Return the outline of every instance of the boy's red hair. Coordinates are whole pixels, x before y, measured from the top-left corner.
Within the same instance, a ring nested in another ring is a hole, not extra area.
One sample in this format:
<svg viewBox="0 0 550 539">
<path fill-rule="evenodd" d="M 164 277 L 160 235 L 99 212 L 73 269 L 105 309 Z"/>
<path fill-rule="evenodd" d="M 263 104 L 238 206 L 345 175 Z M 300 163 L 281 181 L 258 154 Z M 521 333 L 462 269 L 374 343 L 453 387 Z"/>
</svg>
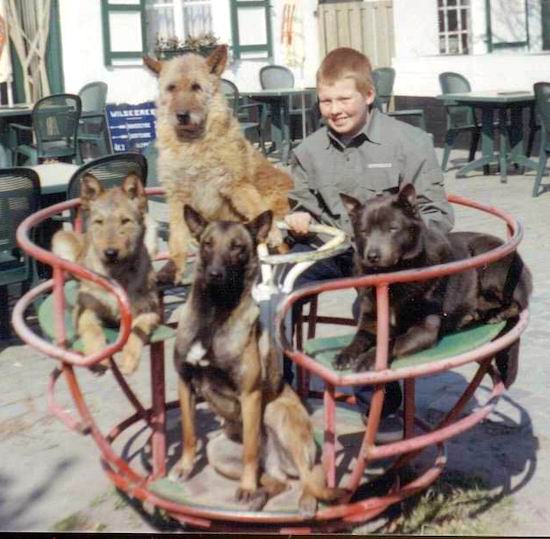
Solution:
<svg viewBox="0 0 550 539">
<path fill-rule="evenodd" d="M 326 85 L 333 85 L 337 80 L 348 78 L 355 80 L 357 90 L 364 96 L 367 96 L 374 88 L 371 63 L 366 55 L 354 49 L 346 47 L 342 47 L 333 50 L 326 55 L 319 68 L 316 75 L 317 87 L 321 84 Z"/>
</svg>

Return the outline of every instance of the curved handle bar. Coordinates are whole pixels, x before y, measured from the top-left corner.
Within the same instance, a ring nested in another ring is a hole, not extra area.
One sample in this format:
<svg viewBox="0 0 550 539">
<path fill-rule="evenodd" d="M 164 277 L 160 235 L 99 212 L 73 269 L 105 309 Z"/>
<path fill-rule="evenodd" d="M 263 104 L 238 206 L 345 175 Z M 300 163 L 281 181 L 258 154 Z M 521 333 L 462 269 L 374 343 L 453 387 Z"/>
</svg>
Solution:
<svg viewBox="0 0 550 539">
<path fill-rule="evenodd" d="M 332 238 L 316 250 L 307 252 L 280 254 L 276 255 L 260 254 L 260 262 L 263 264 L 277 265 L 282 264 L 295 264 L 301 262 L 315 261 L 329 257 L 334 256 L 348 247 L 343 245 L 347 238 L 346 233 L 339 229 L 329 226 L 318 224 L 311 224 L 310 231 L 317 234 L 326 234 Z M 283 222 L 276 222 L 279 229 L 288 230 L 289 226 Z"/>
</svg>

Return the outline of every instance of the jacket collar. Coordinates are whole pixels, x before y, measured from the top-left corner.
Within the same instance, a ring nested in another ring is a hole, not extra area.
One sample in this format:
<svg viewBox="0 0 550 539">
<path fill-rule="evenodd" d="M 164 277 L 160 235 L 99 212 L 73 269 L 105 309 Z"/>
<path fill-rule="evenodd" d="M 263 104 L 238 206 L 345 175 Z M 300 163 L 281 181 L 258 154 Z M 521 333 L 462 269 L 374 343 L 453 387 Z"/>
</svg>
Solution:
<svg viewBox="0 0 550 539">
<path fill-rule="evenodd" d="M 376 108 L 372 107 L 370 111 L 368 119 L 362 130 L 356 135 L 352 141 L 362 142 L 362 139 L 365 138 L 372 143 L 379 144 L 381 143 L 381 127 L 382 113 Z M 343 148 L 342 143 L 337 135 L 335 134 L 327 127 L 327 149 L 332 143 L 338 148 Z"/>
</svg>

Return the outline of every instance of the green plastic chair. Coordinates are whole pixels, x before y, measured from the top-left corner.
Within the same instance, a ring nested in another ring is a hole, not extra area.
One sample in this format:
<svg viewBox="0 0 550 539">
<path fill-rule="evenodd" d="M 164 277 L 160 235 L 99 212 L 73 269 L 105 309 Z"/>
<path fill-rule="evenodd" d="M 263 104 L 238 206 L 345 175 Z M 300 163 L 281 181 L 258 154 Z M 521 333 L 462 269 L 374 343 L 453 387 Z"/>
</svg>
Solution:
<svg viewBox="0 0 550 539">
<path fill-rule="evenodd" d="M 227 79 L 221 79 L 221 87 L 230 107 L 231 107 L 235 116 L 239 121 L 241 130 L 246 137 L 253 142 L 257 141 L 263 153 L 266 154 L 264 135 L 266 116 L 265 107 L 260 103 L 242 103 L 238 87 L 231 81 Z"/>
<path fill-rule="evenodd" d="M 262 67 L 259 72 L 260 82 L 262 89 L 294 88 L 295 84 L 295 80 L 294 75 L 290 69 L 285 66 L 279 65 L 268 65 Z M 317 116 L 315 112 L 315 108 L 310 96 L 306 94 L 305 101 L 306 133 L 310 133 L 318 128 Z M 295 117 L 300 126 L 302 121 L 302 100 L 301 96 L 298 95 L 289 97 L 289 109 L 291 128 Z"/>
<path fill-rule="evenodd" d="M 67 200 L 80 197 L 81 189 L 81 181 L 85 174 L 89 173 L 95 176 L 107 189 L 121 184 L 123 180 L 128 174 L 133 173 L 140 177 L 145 188 L 147 184 L 148 167 L 146 158 L 140 154 L 132 152 L 124 152 L 110 155 L 98 158 L 83 165 L 76 170 L 71 177 L 68 183 L 66 195 Z M 76 212 L 72 211 L 70 220 L 73 222 Z"/>
<path fill-rule="evenodd" d="M 32 259 L 19 248 L 16 241 L 16 230 L 20 223 L 27 217 L 39 209 L 40 201 L 40 185 L 39 178 L 36 172 L 29 168 L 17 167 L 13 168 L 0 169 L 0 311 L 0 338 L 7 338 L 11 335 L 9 319 L 8 298 L 8 287 L 15 284 L 21 284 L 22 292 L 27 291 L 36 277 L 35 266 Z"/>
<path fill-rule="evenodd" d="M 450 152 L 459 134 L 465 132 L 471 133 L 471 141 L 469 153 L 469 161 L 473 160 L 478 146 L 481 133 L 481 127 L 475 115 L 473 107 L 453 104 L 451 101 L 445 103 L 445 107 L 447 122 L 447 128 L 441 169 L 446 172 Z M 472 91 L 469 81 L 463 76 L 457 73 L 451 72 L 444 72 L 439 75 L 440 86 L 443 94 L 456 93 L 464 93 Z"/>
<path fill-rule="evenodd" d="M 28 164 L 37 164 L 49 159 L 72 162 L 79 159 L 77 151 L 77 135 L 78 125 L 81 113 L 81 101 L 79 96 L 72 94 L 55 94 L 38 100 L 34 106 L 32 114 L 32 127 L 14 123 L 10 124 L 10 128 L 15 135 L 16 145 L 14 149 L 14 163 L 18 164 L 20 156 L 26 156 Z M 34 137 L 34 142 L 28 142 L 30 134 Z"/>
<path fill-rule="evenodd" d="M 423 109 L 408 109 L 390 110 L 390 102 L 393 95 L 393 88 L 396 74 L 394 69 L 390 67 L 380 67 L 372 71 L 372 76 L 376 94 L 375 100 L 373 106 L 382 112 L 388 115 L 399 119 L 406 120 L 412 119 L 417 126 L 426 131 L 426 123 Z"/>
<path fill-rule="evenodd" d="M 83 147 L 89 145 L 97 148 L 97 157 L 111 153 L 110 140 L 108 134 L 105 115 L 105 108 L 108 90 L 108 86 L 105 82 L 99 81 L 94 81 L 83 86 L 78 93 L 82 103 L 82 110 L 78 133 L 78 148 L 81 162 L 83 159 Z"/>
<path fill-rule="evenodd" d="M 541 126 L 541 134 L 539 158 L 539 164 L 531 196 L 536 197 L 547 189 L 546 185 L 541 191 L 541 186 L 542 178 L 545 172 L 546 164 L 550 151 L 550 82 L 539 82 L 534 84 L 535 106 L 536 115 Z"/>
<path fill-rule="evenodd" d="M 383 112 L 387 112 L 388 110 L 390 101 L 393 94 L 393 89 L 395 78 L 395 70 L 390 67 L 380 67 L 372 71 L 372 77 L 376 92 L 375 100 L 373 106 Z"/>
</svg>

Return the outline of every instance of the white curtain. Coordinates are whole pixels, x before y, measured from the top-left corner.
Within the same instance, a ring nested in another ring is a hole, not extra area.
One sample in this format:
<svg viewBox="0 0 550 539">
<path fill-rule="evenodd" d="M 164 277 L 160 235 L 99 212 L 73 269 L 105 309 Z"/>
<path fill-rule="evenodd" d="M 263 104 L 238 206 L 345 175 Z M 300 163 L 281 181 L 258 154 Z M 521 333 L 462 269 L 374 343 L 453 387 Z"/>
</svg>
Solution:
<svg viewBox="0 0 550 539">
<path fill-rule="evenodd" d="M 0 0 L 0 83 L 12 82 L 12 68 L 10 59 L 9 40 L 6 13 L 5 0 Z"/>
</svg>

